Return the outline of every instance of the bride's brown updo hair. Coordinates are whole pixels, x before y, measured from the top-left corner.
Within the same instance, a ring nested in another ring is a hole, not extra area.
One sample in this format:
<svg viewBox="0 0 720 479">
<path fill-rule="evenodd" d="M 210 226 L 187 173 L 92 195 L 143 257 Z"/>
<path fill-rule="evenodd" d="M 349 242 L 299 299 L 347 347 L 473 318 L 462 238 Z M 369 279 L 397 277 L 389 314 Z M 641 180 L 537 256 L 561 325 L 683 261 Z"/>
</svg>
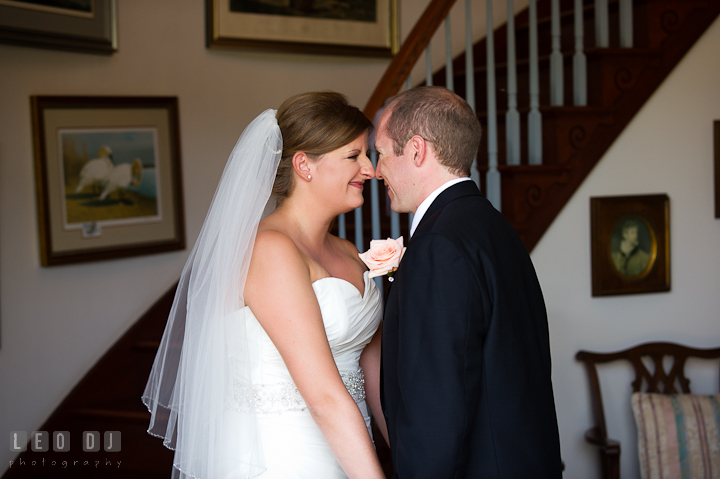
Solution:
<svg viewBox="0 0 720 479">
<path fill-rule="evenodd" d="M 292 158 L 296 152 L 301 151 L 307 154 L 310 159 L 314 160 L 353 141 L 364 133 L 372 131 L 373 125 L 357 107 L 350 105 L 344 96 L 335 92 L 311 92 L 296 95 L 284 101 L 277 111 L 276 117 L 282 134 L 283 146 L 282 156 L 277 172 L 272 193 L 276 197 L 278 205 L 292 193 L 294 185 Z"/>
</svg>

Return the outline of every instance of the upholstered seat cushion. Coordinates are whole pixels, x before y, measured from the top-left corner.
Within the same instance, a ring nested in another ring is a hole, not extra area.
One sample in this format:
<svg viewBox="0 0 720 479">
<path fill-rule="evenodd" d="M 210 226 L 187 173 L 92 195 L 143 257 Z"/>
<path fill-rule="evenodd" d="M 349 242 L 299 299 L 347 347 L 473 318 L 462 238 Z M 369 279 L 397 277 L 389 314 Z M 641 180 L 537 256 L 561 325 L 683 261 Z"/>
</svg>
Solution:
<svg viewBox="0 0 720 479">
<path fill-rule="evenodd" d="M 642 479 L 686 479 L 710 479 L 720 477 L 720 395 L 705 396 L 688 394 L 671 395 L 652 393 L 633 393 L 632 398 L 632 406 L 638 431 L 638 448 Z"/>
</svg>

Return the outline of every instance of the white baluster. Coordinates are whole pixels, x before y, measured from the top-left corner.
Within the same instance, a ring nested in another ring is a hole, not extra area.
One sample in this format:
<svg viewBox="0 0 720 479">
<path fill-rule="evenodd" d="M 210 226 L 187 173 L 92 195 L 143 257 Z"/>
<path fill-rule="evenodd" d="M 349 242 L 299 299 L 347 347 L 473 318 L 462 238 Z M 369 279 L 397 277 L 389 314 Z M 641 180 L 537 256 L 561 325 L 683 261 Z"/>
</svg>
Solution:
<svg viewBox="0 0 720 479">
<path fill-rule="evenodd" d="M 346 232 L 345 213 L 338 215 L 338 236 L 343 239 L 346 239 Z"/>
<path fill-rule="evenodd" d="M 426 85 L 431 86 L 433 85 L 432 72 L 431 49 L 431 42 L 429 42 L 426 48 Z"/>
<path fill-rule="evenodd" d="M 355 216 L 354 215 L 355 223 L 355 242 L 356 248 L 360 251 L 364 251 L 367 249 L 364 245 L 363 230 L 362 205 L 354 210 Z"/>
<path fill-rule="evenodd" d="M 539 109 L 539 83 L 538 60 L 538 46 L 537 13 L 536 0 L 529 0 L 530 41 L 530 111 L 528 115 L 528 146 L 529 150 L 528 159 L 528 163 L 532 165 L 537 165 L 542 164 L 542 118 Z"/>
<path fill-rule="evenodd" d="M 550 73 L 551 89 L 551 98 L 550 102 L 552 106 L 562 106 L 564 103 L 564 79 L 563 58 L 561 50 L 561 36 L 560 13 L 560 0 L 552 0 L 552 24 L 551 28 L 552 38 L 551 69 Z"/>
<path fill-rule="evenodd" d="M 515 36 L 514 11 L 513 0 L 507 0 L 507 81 L 508 109 L 506 113 L 506 163 L 509 165 L 520 165 L 520 117 L 517 107 L 517 84 L 516 61 Z"/>
<path fill-rule="evenodd" d="M 400 227 L 399 214 L 393 211 L 391 213 L 391 237 L 395 239 L 397 239 L 400 235 Z"/>
<path fill-rule="evenodd" d="M 596 38 L 596 47 L 603 48 L 607 48 L 609 45 L 609 23 L 608 4 L 607 0 L 595 0 L 595 16 Z"/>
<path fill-rule="evenodd" d="M 619 4 L 620 14 L 620 44 L 621 48 L 632 48 L 634 43 L 633 40 L 633 9 L 632 0 L 620 0 Z"/>
<path fill-rule="evenodd" d="M 486 38 L 487 78 L 487 118 L 488 168 L 486 179 L 487 189 L 486 196 L 496 209 L 501 210 L 500 177 L 497 167 L 498 162 L 497 137 L 495 85 L 494 37 L 493 13 L 492 6 L 492 0 L 486 1 L 487 9 L 487 34 Z"/>
<path fill-rule="evenodd" d="M 377 178 L 373 178 L 370 182 L 371 190 L 370 194 L 371 200 L 372 235 L 372 238 L 377 239 L 381 238 L 379 203 L 378 182 Z M 377 153 L 374 149 L 370 151 L 370 158 L 374 169 L 377 167 Z"/>
<path fill-rule="evenodd" d="M 586 58 L 584 52 L 584 15 L 583 0 L 575 0 L 574 5 L 574 22 L 575 52 L 573 58 L 573 79 L 574 101 L 575 106 L 587 106 L 587 73 Z"/>
<path fill-rule="evenodd" d="M 450 19 L 449 14 L 445 19 L 445 27 L 446 49 L 446 86 L 449 90 L 454 91 L 453 63 L 452 52 L 452 37 Z"/>
<path fill-rule="evenodd" d="M 475 110 L 475 97 L 474 74 L 473 42 L 472 33 L 471 0 L 466 0 L 466 45 L 465 49 L 466 87 L 466 100 L 474 112 Z M 471 177 L 478 187 L 480 187 L 480 179 L 477 167 L 477 156 L 471 169 Z"/>
</svg>

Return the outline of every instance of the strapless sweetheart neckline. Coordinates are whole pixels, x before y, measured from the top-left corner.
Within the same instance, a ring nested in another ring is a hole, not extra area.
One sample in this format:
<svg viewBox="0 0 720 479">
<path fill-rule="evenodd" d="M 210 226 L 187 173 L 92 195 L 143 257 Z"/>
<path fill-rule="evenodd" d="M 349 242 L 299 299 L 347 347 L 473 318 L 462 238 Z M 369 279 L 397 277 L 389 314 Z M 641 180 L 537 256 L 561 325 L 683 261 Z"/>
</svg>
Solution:
<svg viewBox="0 0 720 479">
<path fill-rule="evenodd" d="M 369 275 L 369 271 L 365 271 L 363 274 L 364 287 L 364 291 L 361 292 L 353 283 L 343 278 L 330 276 L 320 278 L 312 282 L 312 285 L 316 285 L 315 284 L 325 280 L 337 280 L 342 283 L 346 284 L 353 288 L 361 298 L 361 299 L 365 299 L 369 283 L 370 283 L 368 275 Z"/>
</svg>

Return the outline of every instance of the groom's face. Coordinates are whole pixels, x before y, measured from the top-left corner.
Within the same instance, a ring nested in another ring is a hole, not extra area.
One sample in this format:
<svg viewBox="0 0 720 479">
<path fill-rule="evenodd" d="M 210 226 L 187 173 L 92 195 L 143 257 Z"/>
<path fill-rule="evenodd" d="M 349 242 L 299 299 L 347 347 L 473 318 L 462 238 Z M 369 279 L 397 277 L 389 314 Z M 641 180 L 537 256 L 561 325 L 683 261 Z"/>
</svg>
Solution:
<svg viewBox="0 0 720 479">
<path fill-rule="evenodd" d="M 388 194 L 391 200 L 391 206 L 392 210 L 399 213 L 414 212 L 416 208 L 412 200 L 412 185 L 410 165 L 405 151 L 400 155 L 396 155 L 393 148 L 393 141 L 386 133 L 387 113 L 380 118 L 376 132 L 375 147 L 378 153 L 378 160 L 376 174 L 377 179 L 383 181 L 388 189 Z"/>
</svg>

